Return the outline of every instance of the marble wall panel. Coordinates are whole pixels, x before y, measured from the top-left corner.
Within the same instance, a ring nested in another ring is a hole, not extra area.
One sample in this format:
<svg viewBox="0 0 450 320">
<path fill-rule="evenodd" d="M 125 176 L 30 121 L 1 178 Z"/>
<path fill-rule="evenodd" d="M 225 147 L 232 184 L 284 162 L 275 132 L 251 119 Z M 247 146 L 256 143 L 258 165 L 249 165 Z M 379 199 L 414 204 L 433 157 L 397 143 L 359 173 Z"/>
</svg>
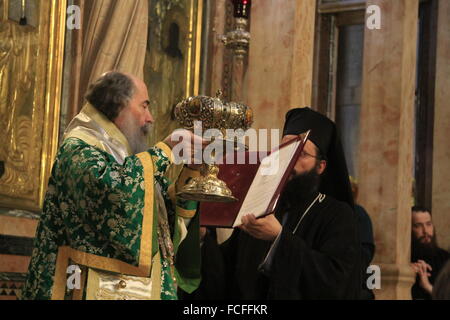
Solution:
<svg viewBox="0 0 450 320">
<path fill-rule="evenodd" d="M 314 26 L 316 5 L 314 0 L 297 1 L 285 0 L 268 0 L 266 1 L 254 1 L 252 5 L 251 34 L 251 40 L 249 56 L 249 64 L 246 76 L 245 86 L 244 101 L 255 110 L 255 117 L 254 128 L 277 128 L 282 129 L 285 114 L 290 108 L 307 106 L 311 104 L 314 39 Z"/>
<path fill-rule="evenodd" d="M 450 145 L 448 137 L 450 130 L 450 45 L 450 1 L 439 1 L 438 31 L 437 64 L 436 73 L 435 112 L 434 134 L 433 175 L 433 189 L 432 202 L 433 220 L 437 231 L 438 241 L 439 245 L 445 249 L 450 251 Z"/>
<path fill-rule="evenodd" d="M 414 93 L 415 88 L 418 4 L 418 0 L 368 0 L 367 5 L 378 5 L 381 9 L 382 21 L 381 30 L 366 30 L 365 34 L 361 122 L 359 179 L 360 183 L 359 200 L 371 215 L 376 245 L 376 255 L 373 263 L 380 265 L 382 274 L 382 289 L 376 292 L 378 299 L 410 299 L 410 288 L 414 280 L 414 276 L 410 267 L 410 251 L 411 217 L 410 219 L 413 155 Z"/>
</svg>

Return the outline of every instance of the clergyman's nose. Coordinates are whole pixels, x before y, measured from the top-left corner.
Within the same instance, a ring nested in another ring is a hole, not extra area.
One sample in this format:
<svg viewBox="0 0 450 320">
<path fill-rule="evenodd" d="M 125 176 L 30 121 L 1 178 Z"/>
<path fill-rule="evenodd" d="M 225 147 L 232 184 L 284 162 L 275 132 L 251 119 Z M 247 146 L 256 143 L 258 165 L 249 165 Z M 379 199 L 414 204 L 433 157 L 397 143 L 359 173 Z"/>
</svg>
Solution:
<svg viewBox="0 0 450 320">
<path fill-rule="evenodd" d="M 148 111 L 146 119 L 146 123 L 147 123 L 153 124 L 154 123 L 154 119 L 152 113 L 151 115 L 150 111 Z"/>
</svg>

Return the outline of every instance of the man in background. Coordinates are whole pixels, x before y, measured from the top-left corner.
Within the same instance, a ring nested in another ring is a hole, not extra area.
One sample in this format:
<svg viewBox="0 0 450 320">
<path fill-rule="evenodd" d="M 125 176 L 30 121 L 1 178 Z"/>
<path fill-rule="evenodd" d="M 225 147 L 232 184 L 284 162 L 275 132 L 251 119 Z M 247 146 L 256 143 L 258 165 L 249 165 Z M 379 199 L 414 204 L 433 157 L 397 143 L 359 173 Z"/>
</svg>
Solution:
<svg viewBox="0 0 450 320">
<path fill-rule="evenodd" d="M 431 212 L 426 208 L 415 205 L 412 209 L 412 233 L 411 258 L 412 266 L 417 275 L 415 284 L 412 288 L 412 298 L 416 300 L 430 300 L 433 289 L 433 285 L 438 274 L 445 264 L 449 259 L 449 253 L 438 246 L 436 238 L 436 232 L 432 220 Z"/>
</svg>

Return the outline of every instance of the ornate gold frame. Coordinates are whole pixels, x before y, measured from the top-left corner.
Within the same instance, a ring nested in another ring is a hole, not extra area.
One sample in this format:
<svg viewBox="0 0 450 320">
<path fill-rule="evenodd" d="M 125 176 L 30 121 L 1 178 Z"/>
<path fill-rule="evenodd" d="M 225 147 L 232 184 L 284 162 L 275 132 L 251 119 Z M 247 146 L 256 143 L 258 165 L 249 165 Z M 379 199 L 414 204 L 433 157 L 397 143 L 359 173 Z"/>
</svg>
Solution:
<svg viewBox="0 0 450 320">
<path fill-rule="evenodd" d="M 144 69 L 144 77 L 149 90 L 152 113 L 157 120 L 154 126 L 154 132 L 148 142 L 153 145 L 175 129 L 177 125 L 173 118 L 172 112 L 175 105 L 186 97 L 198 95 L 200 91 L 201 46 L 203 19 L 203 0 L 174 0 L 170 2 L 163 0 L 150 1 L 149 32 L 149 38 Z M 169 26 L 175 22 L 179 27 L 179 34 L 178 47 L 181 56 L 175 57 L 168 55 L 166 50 L 168 43 L 168 34 Z"/>
<path fill-rule="evenodd" d="M 2 0 L 2 11 L 0 13 L 0 21 L 2 21 L 7 20 L 8 16 L 8 8 L 9 8 L 8 4 L 8 0 Z"/>
<path fill-rule="evenodd" d="M 4 0 L 2 27 L 0 33 L 5 42 L 12 43 L 13 50 L 16 44 L 25 49 L 23 53 L 4 60 L 0 65 L 0 81 L 11 78 L 17 80 L 11 75 L 26 74 L 26 80 L 29 87 L 9 81 L 8 89 L 3 92 L 5 104 L 0 106 L 0 115 L 3 111 L 7 120 L 0 124 L 0 131 L 5 123 L 12 133 L 8 142 L 11 147 L 0 148 L 0 156 L 6 160 L 4 176 L 0 180 L 0 207 L 37 211 L 41 210 L 53 160 L 57 151 L 62 82 L 64 46 L 67 0 L 58 1 L 39 1 L 39 25 L 36 29 L 29 26 L 20 26 L 16 23 L 4 18 L 8 5 Z M 19 156 L 16 164 L 10 154 L 15 152 Z M 28 75 L 27 70 L 33 67 L 33 72 Z M 26 100 L 23 96 L 32 97 L 32 101 Z"/>
</svg>

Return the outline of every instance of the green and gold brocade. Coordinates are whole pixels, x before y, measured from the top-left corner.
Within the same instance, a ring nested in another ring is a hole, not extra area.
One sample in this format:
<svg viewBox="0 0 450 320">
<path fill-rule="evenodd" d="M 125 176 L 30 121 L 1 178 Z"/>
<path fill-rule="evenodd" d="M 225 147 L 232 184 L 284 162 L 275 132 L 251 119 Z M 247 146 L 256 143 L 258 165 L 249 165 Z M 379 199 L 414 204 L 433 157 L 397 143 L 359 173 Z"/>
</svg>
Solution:
<svg viewBox="0 0 450 320">
<path fill-rule="evenodd" d="M 194 291 L 200 281 L 199 258 L 198 218 L 196 214 L 197 202 L 181 201 L 169 196 L 170 181 L 163 175 L 172 163 L 170 148 L 161 142 L 146 152 L 117 159 L 104 145 L 111 145 L 111 136 L 120 139 L 124 151 L 129 147 L 117 127 L 89 105 L 79 114 L 104 129 L 105 139 L 82 130 L 83 125 L 72 126 L 58 152 L 49 182 L 42 215 L 36 234 L 35 244 L 26 284 L 23 290 L 22 299 L 42 299 L 87 298 L 84 286 L 88 281 L 86 274 L 88 270 L 119 274 L 128 277 L 148 277 L 151 290 L 147 296 L 152 299 L 177 299 L 177 286 L 188 292 Z M 70 291 L 67 287 L 67 267 L 72 264 L 79 265 L 82 271 L 82 289 Z M 167 217 L 167 228 L 161 228 L 160 209 L 158 193 L 162 196 Z M 172 260 L 166 252 L 162 243 L 173 249 Z M 192 218 L 187 231 L 182 218 Z M 177 263 L 180 254 L 183 263 Z M 186 262 L 185 255 L 192 257 Z M 181 173 L 185 179 L 186 173 Z"/>
</svg>

